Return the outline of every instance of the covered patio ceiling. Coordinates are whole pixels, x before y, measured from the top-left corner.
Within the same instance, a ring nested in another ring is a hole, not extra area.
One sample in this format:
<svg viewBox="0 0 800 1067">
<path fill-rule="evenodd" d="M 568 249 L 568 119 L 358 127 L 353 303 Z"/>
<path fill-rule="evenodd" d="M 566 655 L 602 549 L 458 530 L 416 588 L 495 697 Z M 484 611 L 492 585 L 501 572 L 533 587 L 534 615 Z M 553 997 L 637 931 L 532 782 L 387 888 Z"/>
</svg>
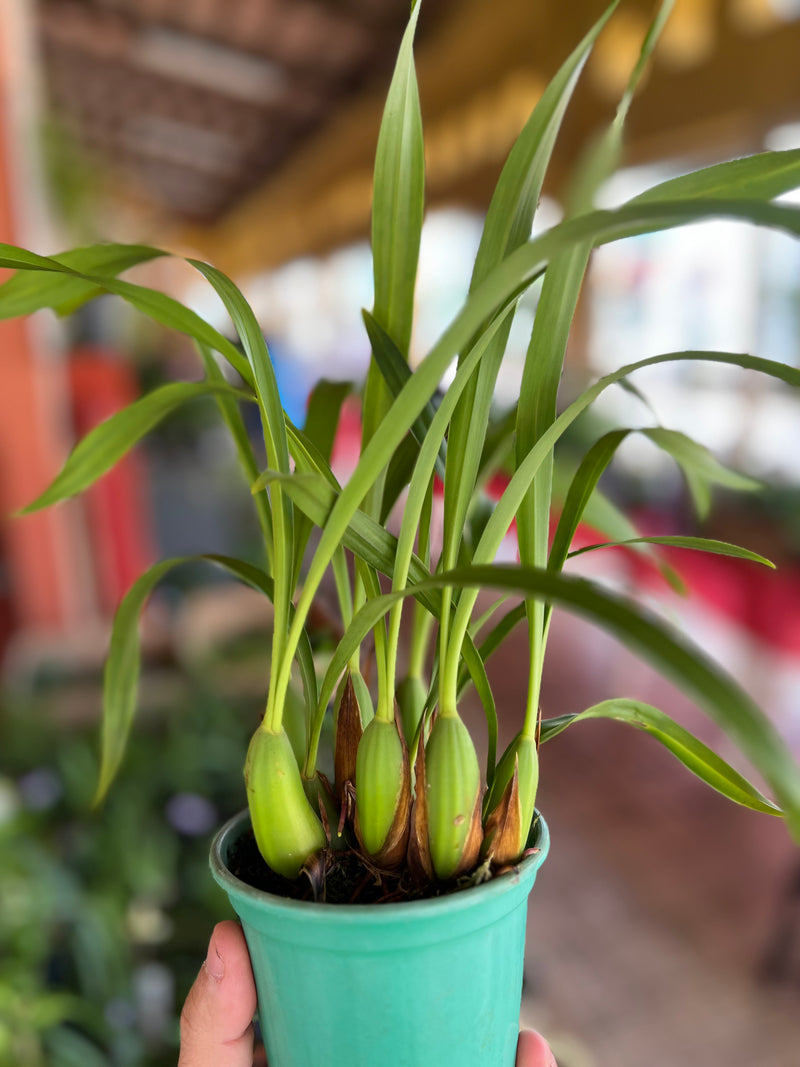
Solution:
<svg viewBox="0 0 800 1067">
<path fill-rule="evenodd" d="M 36 22 L 51 105 L 83 145 L 114 174 L 115 183 L 145 210 L 149 226 L 191 245 L 232 273 L 250 273 L 363 236 L 368 230 L 372 160 L 383 98 L 409 0 L 36 0 Z M 423 0 L 417 60 L 426 131 L 429 203 L 461 202 L 485 208 L 501 162 L 547 80 L 606 4 L 604 0 Z M 760 147 L 769 128 L 800 120 L 800 5 L 791 0 L 678 0 L 647 84 L 631 113 L 628 144 L 630 163 L 690 155 L 710 159 Z M 555 195 L 586 136 L 611 114 L 652 12 L 650 0 L 624 0 L 597 46 L 571 108 L 551 173 L 549 191 Z"/>
</svg>

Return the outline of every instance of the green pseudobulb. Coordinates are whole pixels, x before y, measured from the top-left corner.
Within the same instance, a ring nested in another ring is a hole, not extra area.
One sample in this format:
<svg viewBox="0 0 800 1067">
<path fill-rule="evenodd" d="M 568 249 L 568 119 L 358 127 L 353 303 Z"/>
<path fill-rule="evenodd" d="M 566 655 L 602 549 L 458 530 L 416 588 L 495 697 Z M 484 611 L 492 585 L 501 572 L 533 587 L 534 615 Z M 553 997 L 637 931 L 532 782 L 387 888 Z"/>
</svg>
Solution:
<svg viewBox="0 0 800 1067">
<path fill-rule="evenodd" d="M 326 845 L 326 836 L 321 822 L 311 807 L 303 787 L 301 775 L 288 737 L 284 731 L 273 733 L 260 726 L 250 741 L 245 767 L 245 776 L 251 820 L 258 848 L 268 865 L 277 873 L 289 879 L 295 879 L 308 859 Z"/>
</svg>

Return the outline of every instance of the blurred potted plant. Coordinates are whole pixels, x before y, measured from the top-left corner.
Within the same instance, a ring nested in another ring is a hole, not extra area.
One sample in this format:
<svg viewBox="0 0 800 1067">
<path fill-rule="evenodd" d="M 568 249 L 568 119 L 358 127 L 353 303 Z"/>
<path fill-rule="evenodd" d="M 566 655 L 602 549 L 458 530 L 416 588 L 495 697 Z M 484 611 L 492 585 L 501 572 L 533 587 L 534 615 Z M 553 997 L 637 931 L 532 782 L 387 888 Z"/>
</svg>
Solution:
<svg viewBox="0 0 800 1067">
<path fill-rule="evenodd" d="M 210 264 L 189 260 L 223 299 L 242 349 L 166 295 L 118 279 L 124 269 L 163 253 L 147 247 L 98 246 L 47 258 L 4 245 L 0 263 L 20 272 L 0 289 L 0 314 L 71 306 L 102 291 L 116 294 L 160 323 L 193 337 L 206 370 L 205 381 L 159 387 L 97 428 L 77 445 L 56 480 L 27 510 L 44 507 L 80 492 L 180 404 L 199 396 L 215 397 L 253 493 L 265 547 L 265 567 L 226 557 L 206 557 L 271 598 L 274 616 L 267 705 L 248 750 L 245 770 L 249 811 L 220 832 L 211 864 L 244 920 L 256 972 L 270 1064 L 413 1062 L 508 1064 L 513 1062 L 520 991 L 525 899 L 547 849 L 547 829 L 535 810 L 539 745 L 578 720 L 606 716 L 652 734 L 692 771 L 735 802 L 782 817 L 800 841 L 800 772 L 768 718 L 703 652 L 640 604 L 563 571 L 579 521 L 591 516 L 600 477 L 631 428 L 608 431 L 591 445 L 570 482 L 550 546 L 554 449 L 562 435 L 605 389 L 658 362 L 706 360 L 750 369 L 799 386 L 799 371 L 749 355 L 720 352 L 670 352 L 620 368 L 593 384 L 558 414 L 557 397 L 568 334 L 591 252 L 599 244 L 721 215 L 800 234 L 800 210 L 774 200 L 800 184 L 800 151 L 765 153 L 664 182 L 614 210 L 595 210 L 594 193 L 617 163 L 625 115 L 670 5 L 660 6 L 614 120 L 580 161 L 562 222 L 532 240 L 530 235 L 548 161 L 576 80 L 613 6 L 571 53 L 542 96 L 508 158 L 490 205 L 465 307 L 413 372 L 408 363 L 424 190 L 423 138 L 413 58 L 414 8 L 399 53 L 377 146 L 373 209 L 374 307 L 364 318 L 374 354 L 363 393 L 361 458 L 345 485 L 338 484 L 329 462 L 343 390 L 322 382 L 313 393 L 305 431 L 297 430 L 282 410 L 269 355 L 254 314 L 233 282 Z M 558 605 L 602 625 L 685 689 L 730 736 L 769 785 L 774 802 L 660 710 L 631 699 L 608 700 L 574 716 L 540 719 L 539 692 L 551 611 Z M 183 559 L 157 563 L 129 590 L 116 615 L 107 665 L 99 800 L 120 766 L 137 703 L 138 614 L 156 583 Z M 530 647 L 523 728 L 497 760 L 497 710 L 484 664 L 515 624 L 526 621 Z M 515 413 L 498 426 L 491 421 L 491 399 L 518 298 L 544 276 Z M 715 481 L 746 485 L 683 434 L 657 426 L 638 430 L 672 455 L 699 492 Z M 653 554 L 664 544 L 767 561 L 745 548 L 697 538 L 641 537 L 606 500 L 598 523 L 606 540 Z M 307 626 L 320 585 L 330 573 L 338 595 L 343 635 L 318 675 Z M 474 742 L 458 711 L 461 694 L 472 683 L 485 710 L 488 742 L 483 776 Z M 258 404 L 268 467 L 260 472 L 239 411 L 241 403 Z M 495 503 L 482 490 L 501 456 L 511 456 L 511 479 Z M 408 668 L 398 677 L 401 613 L 406 599 L 413 599 Z M 332 784 L 318 770 L 323 726 L 335 719 Z M 516 521 L 520 562 L 514 566 L 494 562 L 503 537 Z M 431 519 L 436 479 L 443 484 L 443 543 L 433 545 Z M 362 646 L 371 635 L 377 679 L 376 703 L 362 673 Z M 474 615 L 481 588 L 501 594 L 489 611 Z M 227 384 L 213 354 L 227 361 L 243 382 L 239 388 Z M 435 403 L 442 376 L 456 359 L 453 381 Z M 294 665 L 302 683 L 302 700 L 291 697 Z M 397 535 L 388 525 L 404 493 Z M 251 825 L 260 857 L 247 849 Z M 520 603 L 498 614 L 509 595 Z M 309 553 L 311 528 L 321 532 Z"/>
</svg>

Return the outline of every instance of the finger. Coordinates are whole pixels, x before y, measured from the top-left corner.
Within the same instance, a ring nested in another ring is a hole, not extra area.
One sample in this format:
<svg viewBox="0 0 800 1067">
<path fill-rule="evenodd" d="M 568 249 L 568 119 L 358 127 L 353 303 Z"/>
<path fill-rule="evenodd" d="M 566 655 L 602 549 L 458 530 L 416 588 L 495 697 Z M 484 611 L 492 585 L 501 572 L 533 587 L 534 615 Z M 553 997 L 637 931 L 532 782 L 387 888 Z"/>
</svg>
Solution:
<svg viewBox="0 0 800 1067">
<path fill-rule="evenodd" d="M 548 1044 L 541 1035 L 534 1031 L 526 1030 L 520 1032 L 517 1051 L 516 1067 L 558 1067 Z"/>
<path fill-rule="evenodd" d="M 244 935 L 236 922 L 226 921 L 217 925 L 212 934 L 206 960 L 187 998 L 181 1017 L 181 1047 L 178 1067 L 253 1067 L 253 1030 L 252 1021 L 256 1008 L 256 992 Z"/>
</svg>

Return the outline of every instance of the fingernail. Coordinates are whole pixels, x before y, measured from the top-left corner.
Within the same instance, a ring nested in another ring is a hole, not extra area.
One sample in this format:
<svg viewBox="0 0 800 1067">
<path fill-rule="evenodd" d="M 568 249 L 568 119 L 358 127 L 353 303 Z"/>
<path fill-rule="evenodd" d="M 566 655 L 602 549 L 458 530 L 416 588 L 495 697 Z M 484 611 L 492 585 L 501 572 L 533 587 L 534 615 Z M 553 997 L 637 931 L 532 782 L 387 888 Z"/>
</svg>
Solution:
<svg viewBox="0 0 800 1067">
<path fill-rule="evenodd" d="M 215 981 L 220 981 L 224 975 L 224 961 L 217 950 L 212 938 L 204 965 L 207 972 Z"/>
</svg>

